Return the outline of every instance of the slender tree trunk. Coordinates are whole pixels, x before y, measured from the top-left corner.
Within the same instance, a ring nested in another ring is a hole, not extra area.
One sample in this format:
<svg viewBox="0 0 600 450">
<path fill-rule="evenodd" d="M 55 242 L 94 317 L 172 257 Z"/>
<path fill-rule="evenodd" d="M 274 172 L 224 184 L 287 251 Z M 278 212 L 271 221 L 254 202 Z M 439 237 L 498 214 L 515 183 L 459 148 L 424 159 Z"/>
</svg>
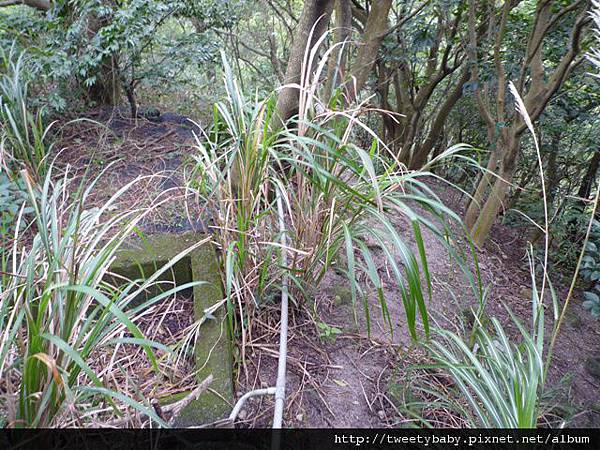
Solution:
<svg viewBox="0 0 600 450">
<path fill-rule="evenodd" d="M 499 150 L 496 148 L 491 152 L 485 172 L 482 175 L 478 183 L 474 194 L 468 203 L 467 211 L 465 215 L 465 224 L 468 229 L 472 229 L 477 219 L 479 212 L 482 207 L 486 192 L 491 185 L 496 171 L 499 165 Z"/>
<path fill-rule="evenodd" d="M 560 146 L 560 136 L 557 136 L 552 143 L 551 153 L 549 157 L 547 169 L 548 197 L 548 202 L 551 207 L 554 202 L 558 188 L 559 181 L 560 181 L 558 168 L 557 161 L 557 157 L 559 152 Z"/>
<path fill-rule="evenodd" d="M 276 39 L 274 34 L 269 34 L 268 41 L 269 39 L 269 55 L 272 67 L 280 83 L 284 83 L 284 74 L 282 69 L 280 60 L 278 56 L 277 45 Z"/>
<path fill-rule="evenodd" d="M 448 135 L 448 131 L 445 125 L 444 125 L 439 135 L 437 142 L 433 151 L 432 158 L 433 159 L 437 157 L 443 153 L 449 146 L 451 141 Z M 435 168 L 432 168 L 432 171 L 435 171 Z"/>
<path fill-rule="evenodd" d="M 120 83 L 113 56 L 103 58 L 98 70 L 95 83 L 88 90 L 89 99 L 96 104 L 100 105 L 115 106 L 119 105 L 121 96 Z"/>
<path fill-rule="evenodd" d="M 586 200 L 588 200 L 594 183 L 596 179 L 598 170 L 600 167 L 600 149 L 597 149 L 588 164 L 588 167 L 582 179 L 576 195 L 578 197 L 572 204 L 571 208 L 581 214 L 575 214 L 567 225 L 569 240 L 573 242 L 579 242 L 581 239 L 581 235 L 582 221 L 580 215 L 584 212 L 586 205 Z"/>
<path fill-rule="evenodd" d="M 414 110 L 410 117 L 407 117 L 406 125 L 403 131 L 402 149 L 399 156 L 399 160 L 407 165 L 407 167 L 410 167 L 410 160 L 416 143 L 418 139 L 419 132 L 423 124 L 422 116 L 423 112 L 421 109 L 414 109 Z"/>
<path fill-rule="evenodd" d="M 556 160 L 561 137 L 557 136 L 552 141 L 552 146 L 553 151 L 549 154 L 548 162 L 545 171 L 544 182 L 547 188 L 547 197 L 546 199 L 549 210 L 553 210 L 552 206 L 554 201 L 555 185 L 557 182 L 557 169 Z M 530 243 L 535 246 L 539 240 L 544 236 L 544 232 L 538 227 L 533 227 L 531 233 Z M 522 181 L 525 187 L 533 177 L 533 176 L 537 171 L 537 164 L 534 163 L 529 175 Z M 511 209 L 515 205 L 518 200 L 518 196 L 515 194 L 511 200 L 510 205 Z M 544 202 L 543 192 L 541 189 L 538 195 L 540 201 Z M 520 194 L 524 190 L 520 190 L 517 194 Z"/>
<path fill-rule="evenodd" d="M 352 75 L 354 78 L 354 85 L 350 86 L 351 100 L 356 98 L 366 83 L 378 56 L 379 49 L 388 29 L 388 17 L 392 4 L 392 0 L 378 0 L 372 3 L 365 28 L 362 41 L 358 49 L 357 55 L 352 68 Z"/>
<path fill-rule="evenodd" d="M 390 84 L 389 73 L 384 63 L 380 61 L 377 65 L 378 82 L 376 87 L 376 91 L 379 97 L 382 111 L 390 111 L 389 96 Z M 394 130 L 395 120 L 388 114 L 384 112 L 381 115 L 382 119 L 380 136 L 384 139 L 384 141 L 391 145 L 394 135 Z"/>
<path fill-rule="evenodd" d="M 128 101 L 130 106 L 130 110 L 131 118 L 134 119 L 137 117 L 138 108 L 137 106 L 137 102 L 135 94 L 135 84 L 131 83 L 124 86 L 124 87 Z"/>
<path fill-rule="evenodd" d="M 397 152 L 399 161 L 408 165 L 412 148 L 412 143 L 408 137 L 410 127 L 413 122 L 414 114 L 413 112 L 407 112 L 404 118 L 400 118 L 400 124 L 395 123 L 395 135 L 393 148 L 400 148 Z"/>
<path fill-rule="evenodd" d="M 577 193 L 577 197 L 584 199 L 588 199 L 591 193 L 592 188 L 596 178 L 598 170 L 600 166 L 600 147 L 594 153 L 588 164 L 588 167 L 583 177 L 579 188 Z"/>
<path fill-rule="evenodd" d="M 511 209 L 516 206 L 522 194 L 526 189 L 529 184 L 536 174 L 537 172 L 537 159 L 529 168 L 525 168 L 522 175 L 521 180 L 517 187 L 508 204 L 507 209 Z M 552 183 L 548 183 L 549 187 Z"/>
<path fill-rule="evenodd" d="M 335 0 L 335 22 L 334 43 L 336 47 L 331 53 L 329 57 L 327 76 L 325 90 L 325 99 L 327 100 L 331 97 L 333 90 L 343 83 L 346 69 L 347 51 L 345 42 L 349 41 L 352 31 L 352 9 L 350 0 Z"/>
<path fill-rule="evenodd" d="M 470 77 L 469 71 L 464 69 L 457 83 L 447 96 L 445 101 L 442 104 L 434 118 L 429 133 L 423 142 L 414 151 L 410 163 L 410 169 L 419 169 L 426 163 L 429 155 L 435 144 L 438 140 L 448 117 L 455 105 L 462 95 L 463 87 Z"/>
<path fill-rule="evenodd" d="M 333 6 L 333 0 L 305 0 L 303 10 L 295 31 L 295 38 L 290 53 L 285 75 L 285 84 L 299 84 L 301 80 L 305 52 L 313 46 L 326 30 L 328 25 Z M 299 90 L 295 87 L 286 87 L 280 91 L 277 102 L 277 111 L 275 127 L 279 128 L 283 126 L 287 120 L 297 114 L 299 103 Z M 303 69 L 310 73 L 310 68 Z M 309 40 L 310 35 L 313 30 L 312 38 Z"/>
</svg>

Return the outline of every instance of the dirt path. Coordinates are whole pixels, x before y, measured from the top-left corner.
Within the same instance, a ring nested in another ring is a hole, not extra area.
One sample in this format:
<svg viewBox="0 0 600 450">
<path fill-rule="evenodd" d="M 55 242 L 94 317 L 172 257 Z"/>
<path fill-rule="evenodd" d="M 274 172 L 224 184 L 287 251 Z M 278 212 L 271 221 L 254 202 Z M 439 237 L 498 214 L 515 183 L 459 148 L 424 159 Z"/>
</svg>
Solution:
<svg viewBox="0 0 600 450">
<path fill-rule="evenodd" d="M 185 188 L 184 169 L 191 160 L 195 143 L 194 133 L 201 132 L 198 127 L 181 115 L 167 112 L 152 120 L 132 119 L 120 109 L 104 108 L 90 111 L 85 118 L 90 120 L 72 122 L 66 121 L 54 127 L 60 131 L 54 148 L 57 152 L 57 165 L 60 170 L 70 166 L 71 175 L 94 177 L 102 173 L 93 192 L 92 203 L 102 204 L 122 187 L 136 179 L 140 179 L 123 194 L 116 206 L 121 209 L 151 207 L 151 212 L 145 216 L 141 224 L 142 231 L 147 233 L 168 232 L 181 232 L 189 230 L 202 231 L 205 227 L 196 211 L 189 211 L 185 207 L 193 206 L 193 202 L 184 202 L 189 193 Z"/>
</svg>

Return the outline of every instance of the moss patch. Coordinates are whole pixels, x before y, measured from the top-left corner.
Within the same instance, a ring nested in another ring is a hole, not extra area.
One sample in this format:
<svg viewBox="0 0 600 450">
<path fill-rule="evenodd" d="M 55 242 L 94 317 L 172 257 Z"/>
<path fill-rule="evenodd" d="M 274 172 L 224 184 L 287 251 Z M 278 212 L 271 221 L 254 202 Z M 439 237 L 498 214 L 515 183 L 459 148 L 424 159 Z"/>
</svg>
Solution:
<svg viewBox="0 0 600 450">
<path fill-rule="evenodd" d="M 345 305 L 352 305 L 352 290 L 348 286 L 344 285 L 336 285 L 330 288 L 334 300 L 334 304 L 338 306 Z"/>
</svg>

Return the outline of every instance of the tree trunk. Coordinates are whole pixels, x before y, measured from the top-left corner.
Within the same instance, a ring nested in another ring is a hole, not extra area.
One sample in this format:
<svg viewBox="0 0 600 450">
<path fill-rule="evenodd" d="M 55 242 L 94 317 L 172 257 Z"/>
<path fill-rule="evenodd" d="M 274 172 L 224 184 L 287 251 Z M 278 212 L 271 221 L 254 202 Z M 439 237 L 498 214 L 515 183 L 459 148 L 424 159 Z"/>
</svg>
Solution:
<svg viewBox="0 0 600 450">
<path fill-rule="evenodd" d="M 117 106 L 120 102 L 120 83 L 118 67 L 116 63 L 116 55 L 112 54 L 111 55 L 103 57 L 97 70 L 95 82 L 88 90 L 89 99 L 98 105 Z M 100 18 L 94 15 L 90 19 L 88 27 L 88 35 L 91 40 L 103 27 L 108 25 L 111 19 L 106 17 Z"/>
<path fill-rule="evenodd" d="M 305 52 L 313 46 L 326 30 L 328 25 L 333 6 L 333 0 L 305 0 L 303 10 L 300 19 L 295 31 L 295 38 L 290 53 L 285 75 L 285 84 L 299 84 L 301 80 Z M 279 94 L 277 101 L 277 109 L 278 113 L 275 119 L 275 128 L 280 128 L 292 117 L 297 114 L 299 103 L 299 91 L 297 87 L 288 87 L 282 89 Z M 304 68 L 309 74 L 311 68 Z M 313 31 L 310 41 L 311 31 Z"/>
<path fill-rule="evenodd" d="M 121 98 L 120 81 L 114 61 L 113 57 L 105 57 L 102 61 L 98 69 L 95 82 L 88 90 L 89 99 L 97 105 L 118 106 Z"/>
<path fill-rule="evenodd" d="M 549 157 L 547 168 L 548 202 L 549 205 L 552 206 L 556 197 L 557 192 L 560 179 L 559 174 L 557 161 L 557 157 L 560 150 L 560 136 L 555 136 L 552 141 L 551 153 Z"/>
<path fill-rule="evenodd" d="M 499 152 L 496 147 L 491 153 L 486 169 L 478 183 L 474 194 L 468 203 L 467 211 L 465 215 L 465 224 L 468 229 L 472 229 L 477 219 L 481 207 L 482 207 L 486 192 L 492 183 L 492 179 L 499 165 Z"/>
<path fill-rule="evenodd" d="M 130 106 L 130 110 L 131 118 L 133 119 L 137 118 L 137 114 L 138 110 L 137 102 L 135 94 L 135 86 L 133 82 L 124 86 L 124 88 Z"/>
<path fill-rule="evenodd" d="M 378 0 L 373 2 L 368 16 L 362 41 L 358 49 L 357 55 L 352 68 L 353 83 L 350 87 L 351 100 L 355 99 L 361 91 L 367 81 L 370 74 L 377 59 L 379 49 L 388 29 L 388 16 L 392 4 L 392 0 Z"/>
<path fill-rule="evenodd" d="M 96 75 L 96 80 L 92 86 L 88 89 L 88 95 L 90 100 L 97 104 L 115 106 L 119 103 L 119 80 L 115 71 L 113 55 L 102 59 Z M 12 1 L 0 2 L 0 7 L 21 4 L 43 12 L 49 11 L 52 6 L 51 2 L 47 0 L 16 0 Z M 89 36 L 92 37 L 106 24 L 106 19 L 99 19 L 96 17 L 92 17 L 89 24 Z"/>
<path fill-rule="evenodd" d="M 577 194 L 577 198 L 572 204 L 572 209 L 580 214 L 574 214 L 572 219 L 568 222 L 567 227 L 570 242 L 580 242 L 582 238 L 581 235 L 582 224 L 583 220 L 581 218 L 586 206 L 586 200 L 588 200 L 600 166 L 600 148 L 594 152 L 594 154 L 588 163 L 588 167 L 581 181 Z"/>
<path fill-rule="evenodd" d="M 600 147 L 594 153 L 588 164 L 588 167 L 583 177 L 579 188 L 577 193 L 577 197 L 587 200 L 589 198 L 600 164 Z"/>
<path fill-rule="evenodd" d="M 537 159 L 532 163 L 531 167 L 525 168 L 522 175 L 521 180 L 515 189 L 515 191 L 510 200 L 508 204 L 507 209 L 513 209 L 517 204 L 522 194 L 526 189 L 529 184 L 538 172 L 538 168 Z M 551 186 L 551 182 L 547 182 L 548 186 Z"/>
<path fill-rule="evenodd" d="M 331 53 L 329 57 L 327 76 L 325 90 L 325 100 L 329 100 L 334 90 L 344 81 L 344 77 L 346 66 L 346 61 L 348 52 L 344 43 L 350 41 L 352 30 L 352 10 L 350 0 L 335 0 L 335 22 L 334 43 L 336 47 Z"/>
<path fill-rule="evenodd" d="M 474 243 L 479 246 L 482 246 L 487 238 L 497 216 L 501 209 L 509 187 L 513 175 L 512 171 L 502 171 L 501 175 L 504 180 L 500 179 L 496 179 L 491 192 L 480 213 L 471 231 Z"/>
<path fill-rule="evenodd" d="M 513 130 L 504 130 L 502 138 L 500 140 L 499 150 L 503 157 L 499 176 L 495 181 L 491 191 L 485 203 L 474 224 L 470 229 L 475 245 L 482 246 L 487 238 L 496 218 L 503 206 L 511 183 L 514 176 L 520 143 L 520 135 L 516 134 Z"/>
<path fill-rule="evenodd" d="M 415 148 L 409 166 L 412 169 L 419 169 L 426 163 L 429 155 L 435 144 L 438 140 L 448 117 L 455 105 L 462 95 L 463 87 L 470 77 L 469 71 L 465 69 L 454 87 L 450 92 L 436 114 L 432 124 L 428 135 L 421 145 Z"/>
<path fill-rule="evenodd" d="M 581 50 L 580 44 L 588 20 L 586 11 L 589 2 L 575 2 L 553 13 L 557 2 L 541 1 L 537 2 L 533 24 L 526 46 L 525 57 L 522 64 L 517 89 L 520 93 L 531 122 L 535 123 L 576 65 L 575 59 Z M 518 154 L 520 135 L 528 129 L 527 123 L 518 116 L 512 116 L 505 109 L 505 83 L 506 77 L 503 52 L 503 41 L 510 12 L 519 3 L 506 1 L 502 5 L 502 12 L 499 27 L 491 20 L 489 30 L 495 33 L 493 52 L 496 82 L 495 117 L 483 98 L 478 88 L 475 92 L 481 114 L 488 126 L 488 132 L 496 126 L 511 121 L 510 129 L 502 129 L 505 152 L 503 156 L 502 167 L 500 174 L 506 180 L 496 179 L 492 192 L 471 229 L 476 244 L 483 244 L 502 205 L 509 187 L 507 183 L 514 175 L 514 167 Z M 545 41 L 555 19 L 573 11 L 577 14 L 571 32 L 567 49 L 554 69 L 550 71 L 544 66 L 544 55 Z M 475 34 L 476 1 L 469 1 L 470 57 L 474 82 L 478 82 L 477 40 Z M 494 19 L 495 15 L 491 14 L 489 19 Z"/>
</svg>

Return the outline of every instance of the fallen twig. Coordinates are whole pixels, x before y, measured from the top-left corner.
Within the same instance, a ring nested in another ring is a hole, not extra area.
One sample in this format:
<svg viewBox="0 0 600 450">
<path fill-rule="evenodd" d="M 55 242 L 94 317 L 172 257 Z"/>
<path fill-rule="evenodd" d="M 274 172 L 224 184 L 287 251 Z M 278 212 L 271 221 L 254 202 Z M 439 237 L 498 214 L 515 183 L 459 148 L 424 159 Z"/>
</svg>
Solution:
<svg viewBox="0 0 600 450">
<path fill-rule="evenodd" d="M 160 417 L 165 413 L 170 413 L 173 415 L 167 424 L 172 425 L 180 412 L 188 405 L 199 397 L 201 393 L 207 390 L 210 384 L 213 380 L 213 375 L 211 374 L 205 379 L 184 398 L 171 404 L 163 406 L 158 406 L 158 403 L 152 405 Z M 110 427 L 120 428 L 128 424 L 133 419 L 134 415 L 127 415 L 126 417 L 110 422 L 106 425 Z M 139 418 L 143 420 L 150 418 L 145 414 L 141 414 Z"/>
<path fill-rule="evenodd" d="M 211 373 L 207 378 L 202 381 L 192 392 L 182 399 L 176 402 L 166 406 L 162 407 L 163 412 L 171 412 L 172 416 L 169 422 L 169 425 L 172 425 L 174 421 L 179 414 L 185 407 L 198 398 L 200 394 L 207 390 L 210 384 L 213 380 L 213 376 Z"/>
</svg>

